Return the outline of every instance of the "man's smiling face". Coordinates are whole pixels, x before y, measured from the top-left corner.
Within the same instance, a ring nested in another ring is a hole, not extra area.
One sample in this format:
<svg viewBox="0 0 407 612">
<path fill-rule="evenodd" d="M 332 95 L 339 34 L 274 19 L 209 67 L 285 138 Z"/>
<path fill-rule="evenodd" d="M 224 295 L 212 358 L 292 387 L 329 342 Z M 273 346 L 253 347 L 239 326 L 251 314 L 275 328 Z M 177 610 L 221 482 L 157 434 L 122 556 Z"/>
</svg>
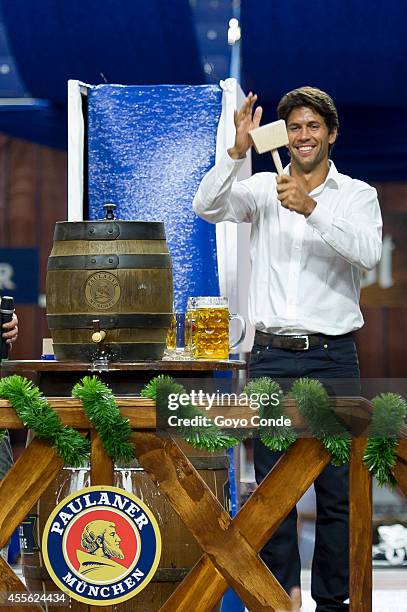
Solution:
<svg viewBox="0 0 407 612">
<path fill-rule="evenodd" d="M 336 127 L 330 134 L 323 117 L 313 109 L 309 107 L 302 106 L 293 109 L 287 117 L 287 129 L 289 140 L 288 148 L 291 156 L 291 163 L 304 173 L 311 172 L 320 166 L 327 163 L 329 154 L 329 146 L 335 142 L 337 135 L 337 131 Z"/>
</svg>

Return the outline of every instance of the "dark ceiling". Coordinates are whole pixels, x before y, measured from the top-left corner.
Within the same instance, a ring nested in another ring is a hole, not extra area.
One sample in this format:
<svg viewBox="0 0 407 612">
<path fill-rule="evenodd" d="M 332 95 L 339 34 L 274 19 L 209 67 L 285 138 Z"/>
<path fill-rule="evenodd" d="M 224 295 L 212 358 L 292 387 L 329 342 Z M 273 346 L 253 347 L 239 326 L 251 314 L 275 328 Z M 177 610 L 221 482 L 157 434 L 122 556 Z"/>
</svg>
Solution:
<svg viewBox="0 0 407 612">
<path fill-rule="evenodd" d="M 71 0 L 67 2 L 51 0 L 0 0 L 0 10 L 5 32 L 0 31 L 0 42 L 6 39 L 12 56 L 10 76 L 20 74 L 24 91 L 41 100 L 38 105 L 0 106 L 0 129 L 13 135 L 56 147 L 66 147 L 66 80 L 71 77 L 90 83 L 155 84 L 160 83 L 197 84 L 228 76 L 229 50 L 226 37 L 228 19 L 236 8 L 236 0 L 102 0 Z M 373 181 L 407 180 L 407 39 L 406 35 L 407 5 L 403 0 L 375 0 L 374 4 L 363 0 L 241 0 L 242 47 L 241 80 L 244 89 L 256 91 L 265 109 L 264 122 L 275 120 L 275 107 L 280 97 L 291 89 L 307 83 L 329 91 L 337 104 L 340 116 L 340 136 L 334 150 L 334 158 L 343 171 Z M 254 161 L 257 170 L 269 167 L 269 160 L 264 156 Z"/>
</svg>

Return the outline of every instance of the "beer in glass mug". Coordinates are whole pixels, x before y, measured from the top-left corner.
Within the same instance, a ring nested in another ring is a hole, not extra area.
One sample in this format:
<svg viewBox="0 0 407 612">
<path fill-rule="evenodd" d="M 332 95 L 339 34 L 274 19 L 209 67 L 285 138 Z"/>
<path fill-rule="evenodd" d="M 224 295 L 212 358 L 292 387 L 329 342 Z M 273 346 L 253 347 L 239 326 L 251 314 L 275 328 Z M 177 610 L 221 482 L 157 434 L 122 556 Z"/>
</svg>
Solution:
<svg viewBox="0 0 407 612">
<path fill-rule="evenodd" d="M 191 313 L 192 326 L 191 327 L 193 331 L 191 341 L 193 356 L 199 359 L 228 359 L 229 353 L 232 350 L 244 339 L 246 331 L 246 324 L 244 319 L 239 315 L 229 313 L 228 302 L 228 298 L 224 297 L 197 297 L 194 304 L 195 308 Z M 237 319 L 241 322 L 242 328 L 240 336 L 236 341 L 230 342 L 229 337 L 229 322 L 233 319 Z"/>
</svg>

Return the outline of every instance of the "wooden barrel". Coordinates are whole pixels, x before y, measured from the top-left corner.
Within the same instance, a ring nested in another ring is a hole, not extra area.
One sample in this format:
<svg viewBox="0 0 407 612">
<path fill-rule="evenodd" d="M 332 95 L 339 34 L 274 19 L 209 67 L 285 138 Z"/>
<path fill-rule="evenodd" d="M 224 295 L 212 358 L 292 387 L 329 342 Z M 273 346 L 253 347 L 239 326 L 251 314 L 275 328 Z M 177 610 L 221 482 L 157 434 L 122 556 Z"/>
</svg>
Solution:
<svg viewBox="0 0 407 612">
<path fill-rule="evenodd" d="M 132 599 L 111 608 L 123 612 L 157 612 L 202 555 L 202 550 L 164 496 L 144 471 L 136 462 L 130 467 L 115 468 L 114 478 L 116 486 L 132 492 L 143 501 L 152 511 L 159 525 L 162 541 L 162 553 L 158 569 L 152 581 Z M 31 591 L 50 592 L 59 590 L 52 581 L 43 563 L 39 545 L 47 518 L 55 506 L 72 492 L 90 485 L 90 469 L 63 468 L 59 473 L 20 528 L 22 546 L 22 562 L 23 572 L 27 587 Z M 176 441 L 190 455 L 195 455 L 188 457 L 213 492 L 224 506 L 229 503 L 228 482 L 228 458 L 223 454 L 214 455 L 192 449 L 184 443 Z M 91 606 L 71 599 L 70 609 L 74 612 L 90 612 Z M 47 612 L 59 612 L 61 608 L 49 606 Z M 220 610 L 218 605 L 214 610 Z"/>
<path fill-rule="evenodd" d="M 166 242 L 163 223 L 111 220 L 80 222 L 60 222 L 56 224 L 53 247 L 49 258 L 46 287 L 47 321 L 52 336 L 55 356 L 58 360 L 91 361 L 105 357 L 112 361 L 135 361 L 162 358 L 172 317 L 173 291 L 171 261 Z M 105 335 L 101 342 L 95 342 L 95 334 L 100 329 Z"/>
</svg>

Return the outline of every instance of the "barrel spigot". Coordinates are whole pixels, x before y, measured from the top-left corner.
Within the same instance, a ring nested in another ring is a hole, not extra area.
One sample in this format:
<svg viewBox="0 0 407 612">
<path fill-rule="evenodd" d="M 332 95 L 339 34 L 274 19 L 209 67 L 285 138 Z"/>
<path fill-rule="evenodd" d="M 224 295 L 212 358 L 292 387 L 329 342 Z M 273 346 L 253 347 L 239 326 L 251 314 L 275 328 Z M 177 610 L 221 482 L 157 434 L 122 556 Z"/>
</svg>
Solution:
<svg viewBox="0 0 407 612">
<path fill-rule="evenodd" d="M 112 203 L 107 203 L 103 205 L 103 207 L 105 210 L 105 219 L 108 220 L 114 220 L 115 218 L 115 216 L 114 212 L 116 208 L 116 205 Z"/>
<path fill-rule="evenodd" d="M 97 319 L 92 321 L 93 325 L 93 329 L 92 340 L 93 342 L 98 343 L 102 342 L 106 336 L 106 332 L 105 331 L 100 329 L 100 320 Z"/>
</svg>

